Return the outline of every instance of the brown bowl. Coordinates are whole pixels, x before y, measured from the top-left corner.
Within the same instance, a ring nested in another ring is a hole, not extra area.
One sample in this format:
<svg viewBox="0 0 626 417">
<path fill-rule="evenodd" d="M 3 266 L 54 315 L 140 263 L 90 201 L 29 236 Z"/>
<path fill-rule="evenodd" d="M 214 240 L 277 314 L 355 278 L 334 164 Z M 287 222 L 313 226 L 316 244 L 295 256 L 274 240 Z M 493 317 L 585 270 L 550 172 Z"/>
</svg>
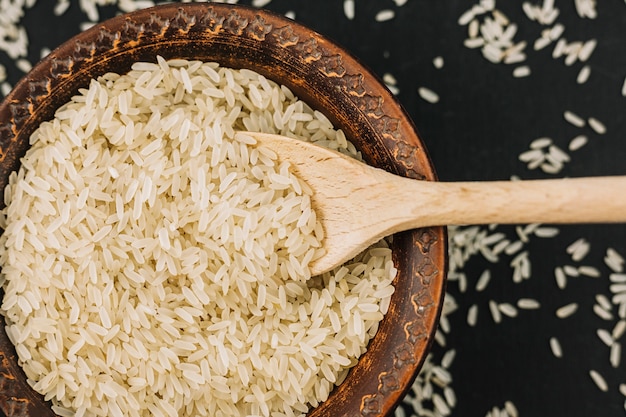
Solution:
<svg viewBox="0 0 626 417">
<path fill-rule="evenodd" d="M 346 51 L 316 32 L 284 17 L 263 10 L 220 4 L 169 4 L 116 17 L 79 34 L 56 49 L 19 82 L 0 106 L 0 188 L 6 187 L 10 172 L 19 169 L 20 159 L 28 147 L 28 138 L 41 122 L 52 118 L 55 111 L 91 79 L 106 72 L 125 73 L 135 61 L 154 60 L 157 54 L 167 58 L 183 58 L 218 62 L 223 66 L 252 69 L 273 80 L 290 88 L 294 93 L 327 116 L 361 151 L 366 162 L 400 175 L 418 179 L 436 180 L 432 165 L 412 122 L 399 103 L 375 76 Z M 327 401 L 310 411 L 309 416 L 369 416 L 390 415 L 413 382 L 432 342 L 443 300 L 447 255 L 446 230 L 442 227 L 412 230 L 393 237 L 392 252 L 398 273 L 389 310 L 367 350 L 342 384 L 334 389 Z M 26 378 L 18 364 L 15 349 L 4 332 L 0 331 L 0 409 L 9 416 L 53 416 L 50 405 L 26 383 Z"/>
</svg>

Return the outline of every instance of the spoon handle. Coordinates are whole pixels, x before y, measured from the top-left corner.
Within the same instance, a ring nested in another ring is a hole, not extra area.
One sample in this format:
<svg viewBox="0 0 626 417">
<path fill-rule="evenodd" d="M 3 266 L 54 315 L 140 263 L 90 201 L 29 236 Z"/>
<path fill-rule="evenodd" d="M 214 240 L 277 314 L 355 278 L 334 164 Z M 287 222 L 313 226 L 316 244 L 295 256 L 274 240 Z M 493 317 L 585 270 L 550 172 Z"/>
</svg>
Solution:
<svg viewBox="0 0 626 417">
<path fill-rule="evenodd" d="M 599 177 L 538 180 L 483 182 L 461 182 L 451 183 L 418 181 L 409 186 L 411 181 L 405 181 L 403 187 L 410 186 L 410 192 L 396 194 L 403 201 L 398 201 L 397 208 L 404 204 L 408 211 L 406 215 L 415 217 L 413 227 L 419 227 L 427 225 L 442 225 L 485 224 L 496 223 L 505 224 L 528 223 L 609 223 L 626 221 L 626 175 L 613 177 Z M 405 225 L 398 229 L 406 229 Z"/>
</svg>

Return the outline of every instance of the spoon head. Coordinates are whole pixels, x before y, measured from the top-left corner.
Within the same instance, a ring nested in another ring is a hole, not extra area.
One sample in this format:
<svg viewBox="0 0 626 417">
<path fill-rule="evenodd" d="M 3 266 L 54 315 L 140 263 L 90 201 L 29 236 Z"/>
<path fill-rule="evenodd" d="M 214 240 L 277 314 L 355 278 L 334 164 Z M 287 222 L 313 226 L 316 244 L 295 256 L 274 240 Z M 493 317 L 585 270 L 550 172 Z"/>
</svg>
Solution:
<svg viewBox="0 0 626 417">
<path fill-rule="evenodd" d="M 311 189 L 311 204 L 324 232 L 321 242 L 324 254 L 312 260 L 309 265 L 311 275 L 318 275 L 329 271 L 350 260 L 386 235 L 387 225 L 381 221 L 381 215 L 387 207 L 389 196 L 382 193 L 386 179 L 393 176 L 385 171 L 367 165 L 360 161 L 336 151 L 301 140 L 279 135 L 256 132 L 243 132 L 238 134 L 254 140 L 258 146 L 262 146 L 276 154 L 278 162 L 289 162 L 291 171 Z"/>
</svg>

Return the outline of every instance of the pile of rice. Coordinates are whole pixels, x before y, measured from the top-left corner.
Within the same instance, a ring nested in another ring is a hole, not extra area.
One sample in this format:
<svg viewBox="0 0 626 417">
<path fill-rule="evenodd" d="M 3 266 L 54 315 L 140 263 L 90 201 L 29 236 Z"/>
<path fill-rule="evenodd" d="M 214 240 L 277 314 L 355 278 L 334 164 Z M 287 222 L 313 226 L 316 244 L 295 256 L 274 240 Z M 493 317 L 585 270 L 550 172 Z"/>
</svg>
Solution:
<svg viewBox="0 0 626 417">
<path fill-rule="evenodd" d="M 53 410 L 61 416 L 300 416 L 327 398 L 334 385 L 339 384 L 366 349 L 388 307 L 396 271 L 384 241 L 333 272 L 311 278 L 307 263 L 321 254 L 322 231 L 310 203 L 310 189 L 290 173 L 288 165 L 239 130 L 279 133 L 315 142 L 358 157 L 354 147 L 322 114 L 311 109 L 286 89 L 251 71 L 222 68 L 216 64 L 178 60 L 166 61 L 159 57 L 156 63 L 136 63 L 127 75 L 107 74 L 92 82 L 31 136 L 32 146 L 5 190 L 6 209 L 1 212 L 0 262 L 4 297 L 0 308 L 8 323 L 6 330 L 32 387 L 54 403 Z"/>
</svg>

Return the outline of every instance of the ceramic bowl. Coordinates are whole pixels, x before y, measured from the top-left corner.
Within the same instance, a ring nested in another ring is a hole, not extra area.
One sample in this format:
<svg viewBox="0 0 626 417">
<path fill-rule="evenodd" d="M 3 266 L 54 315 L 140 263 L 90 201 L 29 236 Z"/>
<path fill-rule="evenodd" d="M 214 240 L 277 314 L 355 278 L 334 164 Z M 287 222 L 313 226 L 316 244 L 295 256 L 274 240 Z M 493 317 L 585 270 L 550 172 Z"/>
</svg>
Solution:
<svg viewBox="0 0 626 417">
<path fill-rule="evenodd" d="M 437 180 L 432 164 L 409 116 L 380 80 L 344 49 L 312 30 L 284 17 L 262 10 L 223 4 L 198 3 L 194 4 L 169 4 L 116 17 L 79 34 L 56 49 L 19 82 L 0 106 L 0 188 L 4 189 L 11 171 L 18 169 L 21 157 L 28 147 L 28 138 L 41 122 L 52 118 L 55 111 L 91 79 L 107 72 L 125 73 L 133 63 L 142 60 L 154 61 L 157 56 L 215 61 L 227 67 L 252 69 L 290 89 L 341 128 L 362 153 L 366 162 L 399 175 L 424 180 Z M 334 389 L 327 401 L 310 411 L 309 416 L 369 416 L 390 415 L 411 385 L 423 362 L 433 338 L 443 301 L 447 245 L 445 227 L 411 230 L 394 236 L 392 250 L 398 274 L 389 310 L 367 350 L 342 384 Z M 9 416 L 54 416 L 49 403 L 29 387 L 18 363 L 14 348 L 2 329 L 0 333 L 0 409 Z"/>
</svg>

